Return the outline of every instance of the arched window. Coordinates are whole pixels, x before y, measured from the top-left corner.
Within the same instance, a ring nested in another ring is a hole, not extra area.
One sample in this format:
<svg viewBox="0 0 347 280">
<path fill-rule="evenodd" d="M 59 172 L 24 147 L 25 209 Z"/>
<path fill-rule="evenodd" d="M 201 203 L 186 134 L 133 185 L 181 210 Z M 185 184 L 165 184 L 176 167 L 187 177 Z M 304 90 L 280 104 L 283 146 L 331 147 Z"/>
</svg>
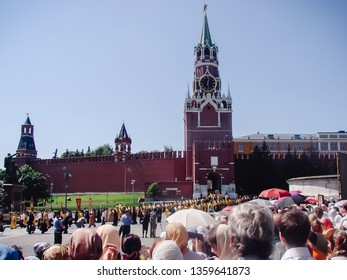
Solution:
<svg viewBox="0 0 347 280">
<path fill-rule="evenodd" d="M 210 57 L 210 50 L 207 46 L 204 50 L 204 55 L 205 59 L 209 59 Z"/>
<path fill-rule="evenodd" d="M 200 48 L 197 52 L 197 60 L 200 60 L 201 58 L 201 50 Z"/>
</svg>

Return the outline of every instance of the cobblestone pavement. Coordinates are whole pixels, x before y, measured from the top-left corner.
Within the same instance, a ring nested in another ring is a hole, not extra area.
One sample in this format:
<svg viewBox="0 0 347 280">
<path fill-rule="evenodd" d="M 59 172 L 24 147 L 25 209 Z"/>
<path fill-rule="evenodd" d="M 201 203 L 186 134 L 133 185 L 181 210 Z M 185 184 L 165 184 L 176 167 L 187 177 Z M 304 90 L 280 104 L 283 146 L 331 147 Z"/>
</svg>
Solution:
<svg viewBox="0 0 347 280">
<path fill-rule="evenodd" d="M 34 233 L 29 235 L 24 228 L 17 227 L 17 228 L 11 230 L 8 226 L 0 237 L 0 243 L 4 243 L 9 245 L 13 244 L 22 247 L 24 256 L 34 256 L 33 245 L 38 242 L 44 242 L 53 243 L 54 237 L 54 231 L 51 227 L 46 233 L 42 234 L 40 230 L 36 229 Z M 142 224 L 136 224 L 131 226 L 131 233 L 137 234 L 141 238 L 142 244 L 145 244 L 147 246 L 151 246 L 154 239 L 152 238 L 142 238 Z M 63 243 L 67 243 L 73 231 L 74 231 L 78 228 L 73 224 L 69 229 L 67 234 L 63 234 Z M 157 236 L 159 237 L 162 231 L 166 231 L 165 230 L 167 223 L 166 221 L 157 225 Z M 97 227 L 92 227 L 89 229 L 93 230 L 102 224 L 98 223 L 96 225 Z M 115 229 L 119 230 L 120 226 L 118 225 Z M 111 222 L 107 224 L 112 224 Z"/>
</svg>

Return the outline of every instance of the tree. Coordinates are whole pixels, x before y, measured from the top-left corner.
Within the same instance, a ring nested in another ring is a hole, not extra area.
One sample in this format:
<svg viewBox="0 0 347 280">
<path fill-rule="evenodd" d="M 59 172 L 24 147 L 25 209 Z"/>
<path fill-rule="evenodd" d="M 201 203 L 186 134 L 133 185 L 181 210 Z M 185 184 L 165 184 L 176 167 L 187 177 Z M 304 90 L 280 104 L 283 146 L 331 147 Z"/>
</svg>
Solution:
<svg viewBox="0 0 347 280">
<path fill-rule="evenodd" d="M 20 171 L 22 175 L 20 183 L 24 185 L 26 188 L 24 192 L 24 196 L 26 200 L 28 200 L 33 199 L 36 204 L 39 198 L 40 199 L 44 199 L 49 197 L 50 196 L 50 192 L 47 186 L 47 179 L 40 173 L 34 170 L 28 165 L 22 165 L 24 166 L 20 167 Z"/>
<path fill-rule="evenodd" d="M 164 145 L 164 151 L 167 152 L 172 152 L 173 150 L 172 146 L 170 145 Z"/>
<path fill-rule="evenodd" d="M 94 150 L 94 155 L 105 155 L 103 156 L 113 155 L 114 153 L 113 149 L 109 144 L 105 144 L 99 147 Z"/>
<path fill-rule="evenodd" d="M 154 182 L 148 186 L 146 193 L 146 197 L 150 198 L 154 198 L 154 199 L 158 197 L 159 193 L 158 182 Z"/>
<path fill-rule="evenodd" d="M 4 205 L 3 206 L 6 196 L 7 196 L 7 192 L 6 194 L 4 187 L 3 189 L 3 181 L 0 181 L 0 207 L 1 209 Z M 0 171 L 2 171 L 1 169 Z"/>
<path fill-rule="evenodd" d="M 94 150 L 91 150 L 89 145 L 86 153 L 84 153 L 84 149 L 81 149 L 81 153 L 78 148 L 76 151 L 69 151 L 68 149 L 59 157 L 63 158 L 76 157 L 93 156 L 97 156 L 101 155 L 106 156 L 113 155 L 114 153 L 114 151 L 110 144 L 105 144 L 98 147 Z"/>
</svg>

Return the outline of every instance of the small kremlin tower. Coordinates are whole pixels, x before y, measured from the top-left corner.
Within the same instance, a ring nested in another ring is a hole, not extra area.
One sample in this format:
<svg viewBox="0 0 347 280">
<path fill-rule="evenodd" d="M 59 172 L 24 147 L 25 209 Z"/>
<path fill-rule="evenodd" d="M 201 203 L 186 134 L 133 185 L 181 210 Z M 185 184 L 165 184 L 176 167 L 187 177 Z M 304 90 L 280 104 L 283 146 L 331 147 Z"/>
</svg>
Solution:
<svg viewBox="0 0 347 280">
<path fill-rule="evenodd" d="M 29 116 L 28 114 L 25 122 L 21 127 L 21 134 L 20 139 L 17 150 L 16 151 L 16 158 L 19 159 L 28 159 L 37 158 L 37 151 L 35 146 L 34 135 L 34 127 L 31 123 Z"/>
</svg>

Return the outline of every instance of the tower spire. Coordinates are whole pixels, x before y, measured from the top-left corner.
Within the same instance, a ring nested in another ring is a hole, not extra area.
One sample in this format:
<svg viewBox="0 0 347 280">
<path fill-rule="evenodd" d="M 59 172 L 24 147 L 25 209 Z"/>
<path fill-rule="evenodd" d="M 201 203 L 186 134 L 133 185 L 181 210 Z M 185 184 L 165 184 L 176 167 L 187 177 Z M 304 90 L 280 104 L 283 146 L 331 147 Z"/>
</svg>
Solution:
<svg viewBox="0 0 347 280">
<path fill-rule="evenodd" d="M 187 94 L 186 96 L 189 100 L 191 97 L 190 92 L 189 83 L 187 83 Z"/>
<path fill-rule="evenodd" d="M 132 141 L 130 137 L 127 132 L 124 122 L 123 123 L 121 129 L 118 135 L 115 140 L 115 153 L 116 161 L 123 161 L 123 163 L 126 159 L 126 154 L 130 154 L 131 152 L 131 147 Z"/>
<path fill-rule="evenodd" d="M 228 82 L 228 89 L 227 98 L 231 99 L 231 97 L 230 86 Z"/>
<path fill-rule="evenodd" d="M 207 16 L 207 6 L 208 6 L 205 2 L 203 10 L 205 14 L 204 16 L 204 20 L 202 30 L 200 42 L 201 45 L 204 46 L 206 45 L 213 46 L 213 45 L 209 28 Z"/>
<path fill-rule="evenodd" d="M 20 139 L 16 153 L 17 153 L 17 157 L 26 158 L 36 158 L 37 156 L 37 151 L 35 146 L 34 135 L 34 127 L 31 123 L 31 121 L 29 117 L 29 114 L 27 112 L 27 117 L 21 129 L 21 135 Z"/>
</svg>

